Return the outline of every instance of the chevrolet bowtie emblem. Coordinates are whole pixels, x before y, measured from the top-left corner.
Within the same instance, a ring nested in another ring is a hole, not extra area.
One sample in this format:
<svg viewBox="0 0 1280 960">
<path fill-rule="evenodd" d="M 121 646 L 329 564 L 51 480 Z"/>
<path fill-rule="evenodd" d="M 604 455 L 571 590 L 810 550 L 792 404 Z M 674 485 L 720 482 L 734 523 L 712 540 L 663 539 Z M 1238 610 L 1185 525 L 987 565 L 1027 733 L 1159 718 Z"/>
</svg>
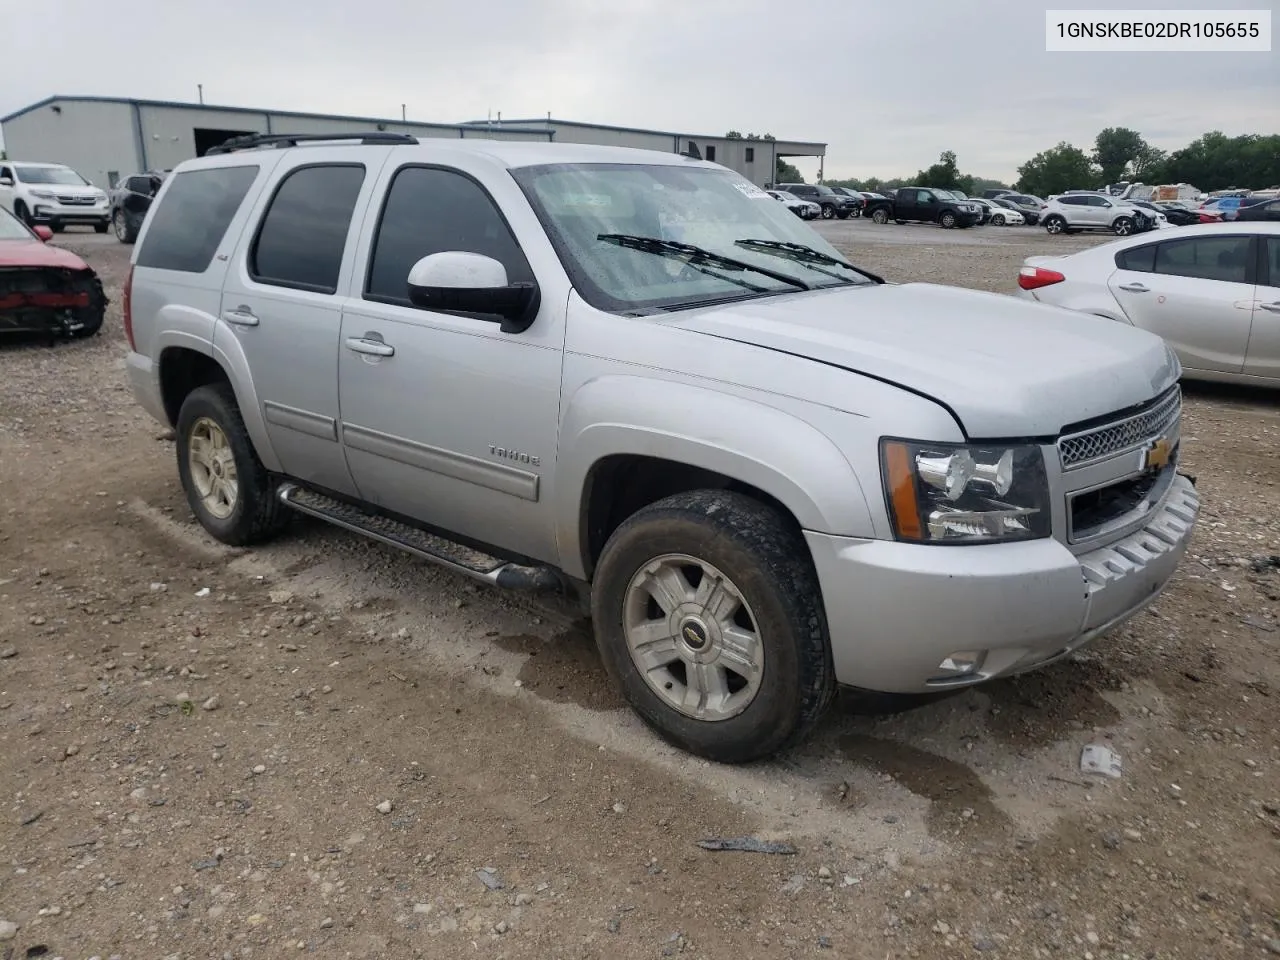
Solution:
<svg viewBox="0 0 1280 960">
<path fill-rule="evenodd" d="M 1145 457 L 1145 468 L 1152 469 L 1160 469 L 1168 464 L 1171 454 L 1171 445 L 1166 437 L 1160 437 L 1153 441 L 1147 449 Z"/>
</svg>

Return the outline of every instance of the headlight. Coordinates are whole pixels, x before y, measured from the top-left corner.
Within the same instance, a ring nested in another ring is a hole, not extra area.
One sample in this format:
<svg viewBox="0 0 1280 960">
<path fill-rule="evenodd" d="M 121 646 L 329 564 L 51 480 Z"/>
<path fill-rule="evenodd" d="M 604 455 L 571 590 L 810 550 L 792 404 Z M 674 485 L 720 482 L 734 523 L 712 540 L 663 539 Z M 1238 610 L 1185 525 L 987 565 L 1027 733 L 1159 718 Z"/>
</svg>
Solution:
<svg viewBox="0 0 1280 960">
<path fill-rule="evenodd" d="M 45 190 L 31 190 L 30 192 L 33 197 L 41 199 L 52 199 L 56 196 L 53 192 Z"/>
<path fill-rule="evenodd" d="M 1041 448 L 1034 445 L 968 445 L 885 439 L 881 443 L 882 474 L 895 535 L 899 540 L 935 544 L 970 544 L 1036 539 L 1050 536 L 1051 518 L 1047 477 Z"/>
</svg>

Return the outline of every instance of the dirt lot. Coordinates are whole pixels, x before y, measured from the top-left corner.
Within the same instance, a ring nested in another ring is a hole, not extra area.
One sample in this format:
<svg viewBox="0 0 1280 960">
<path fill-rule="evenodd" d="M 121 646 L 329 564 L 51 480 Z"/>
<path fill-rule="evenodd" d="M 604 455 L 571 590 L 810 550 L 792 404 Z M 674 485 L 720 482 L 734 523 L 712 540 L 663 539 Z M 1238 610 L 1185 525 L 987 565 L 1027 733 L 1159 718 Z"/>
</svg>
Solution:
<svg viewBox="0 0 1280 960">
<path fill-rule="evenodd" d="M 103 273 L 113 304 L 102 336 L 72 346 L 0 345 L 0 958 L 559 957 L 1115 958 L 1251 958 L 1280 953 L 1280 597 L 1277 447 L 1280 404 L 1269 394 L 1188 386 L 1184 458 L 1206 498 L 1201 528 L 1174 587 L 1147 613 L 1069 663 L 891 716 L 866 715 L 845 702 L 803 750 L 752 769 L 720 768 L 671 751 L 644 730 L 608 688 L 586 629 L 570 611 L 488 591 L 389 550 L 310 523 L 252 554 L 219 548 L 192 524 L 177 482 L 172 445 L 136 406 L 123 381 L 119 296 L 128 251 L 109 238 L 70 232 L 60 238 Z M 1023 256 L 1097 242 L 1023 227 L 954 232 L 853 222 L 818 226 L 860 262 L 894 280 L 923 279 L 1007 291 Z M 709 852 L 696 841 L 747 834 L 794 843 L 796 855 Z M 1122 780 L 1087 777 L 1077 770 L 1082 745 L 1108 743 L 1124 758 Z"/>
</svg>

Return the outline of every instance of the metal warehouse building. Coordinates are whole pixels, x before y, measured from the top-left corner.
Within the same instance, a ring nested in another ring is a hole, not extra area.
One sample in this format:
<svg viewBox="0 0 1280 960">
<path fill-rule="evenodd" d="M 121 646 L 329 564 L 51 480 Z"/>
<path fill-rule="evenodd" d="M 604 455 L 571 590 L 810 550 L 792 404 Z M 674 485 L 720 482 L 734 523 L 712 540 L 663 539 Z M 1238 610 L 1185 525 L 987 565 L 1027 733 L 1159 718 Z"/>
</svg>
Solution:
<svg viewBox="0 0 1280 960">
<path fill-rule="evenodd" d="M 233 136 L 254 133 L 346 133 L 379 130 L 409 134 L 421 138 L 469 138 L 570 142 L 635 147 L 685 154 L 694 145 L 704 158 L 732 168 L 761 186 L 773 181 L 777 159 L 791 157 L 825 157 L 826 143 L 733 139 L 554 120 L 479 121 L 456 124 L 425 123 L 391 119 L 277 111 L 165 101 L 55 95 L 0 119 L 6 154 L 12 159 L 67 164 L 100 187 L 113 187 L 119 178 L 148 169 L 169 169 Z"/>
</svg>

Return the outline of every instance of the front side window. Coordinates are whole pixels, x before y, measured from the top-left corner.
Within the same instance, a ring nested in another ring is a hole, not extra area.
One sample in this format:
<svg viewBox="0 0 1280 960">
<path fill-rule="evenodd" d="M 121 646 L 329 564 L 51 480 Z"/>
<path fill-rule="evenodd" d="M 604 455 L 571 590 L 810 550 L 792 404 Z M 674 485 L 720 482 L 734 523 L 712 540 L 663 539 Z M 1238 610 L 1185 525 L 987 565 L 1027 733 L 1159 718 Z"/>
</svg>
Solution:
<svg viewBox="0 0 1280 960">
<path fill-rule="evenodd" d="M 772 295 L 810 287 L 870 283 L 868 276 L 841 264 L 847 262 L 826 240 L 741 175 L 727 171 L 665 164 L 552 164 L 512 170 L 512 175 L 528 197 L 578 292 L 596 308 L 621 313 L 645 313 L 729 300 Z M 748 268 L 715 259 L 730 258 Z"/>
<path fill-rule="evenodd" d="M 88 181 L 70 168 L 50 166 L 46 167 L 34 166 L 17 166 L 18 181 L 30 184 L 63 185 L 83 186 L 90 185 Z"/>
<path fill-rule="evenodd" d="M 372 253 L 365 290 L 366 299 L 409 305 L 408 276 L 417 260 L 434 253 L 452 251 L 476 253 L 496 259 L 505 266 L 509 283 L 534 281 L 533 273 L 511 230 L 491 198 L 478 183 L 460 172 L 438 168 L 406 167 L 397 172 L 386 197 Z"/>
<path fill-rule="evenodd" d="M 178 173 L 159 205 L 151 214 L 151 222 L 136 261 L 136 266 L 200 273 L 207 269 L 216 250 L 260 169 L 257 165 L 211 167 Z"/>
<path fill-rule="evenodd" d="M 1155 260 L 1156 273 L 1193 278 L 1243 284 L 1247 282 L 1251 245 L 1250 237 L 1241 235 L 1197 238 L 1164 242 L 1159 245 Z"/>
<path fill-rule="evenodd" d="M 353 212 L 365 177 L 364 165 L 348 164 L 305 166 L 286 174 L 271 200 L 249 255 L 249 271 L 255 282 L 332 294 L 337 288 L 339 273 Z"/>
</svg>

